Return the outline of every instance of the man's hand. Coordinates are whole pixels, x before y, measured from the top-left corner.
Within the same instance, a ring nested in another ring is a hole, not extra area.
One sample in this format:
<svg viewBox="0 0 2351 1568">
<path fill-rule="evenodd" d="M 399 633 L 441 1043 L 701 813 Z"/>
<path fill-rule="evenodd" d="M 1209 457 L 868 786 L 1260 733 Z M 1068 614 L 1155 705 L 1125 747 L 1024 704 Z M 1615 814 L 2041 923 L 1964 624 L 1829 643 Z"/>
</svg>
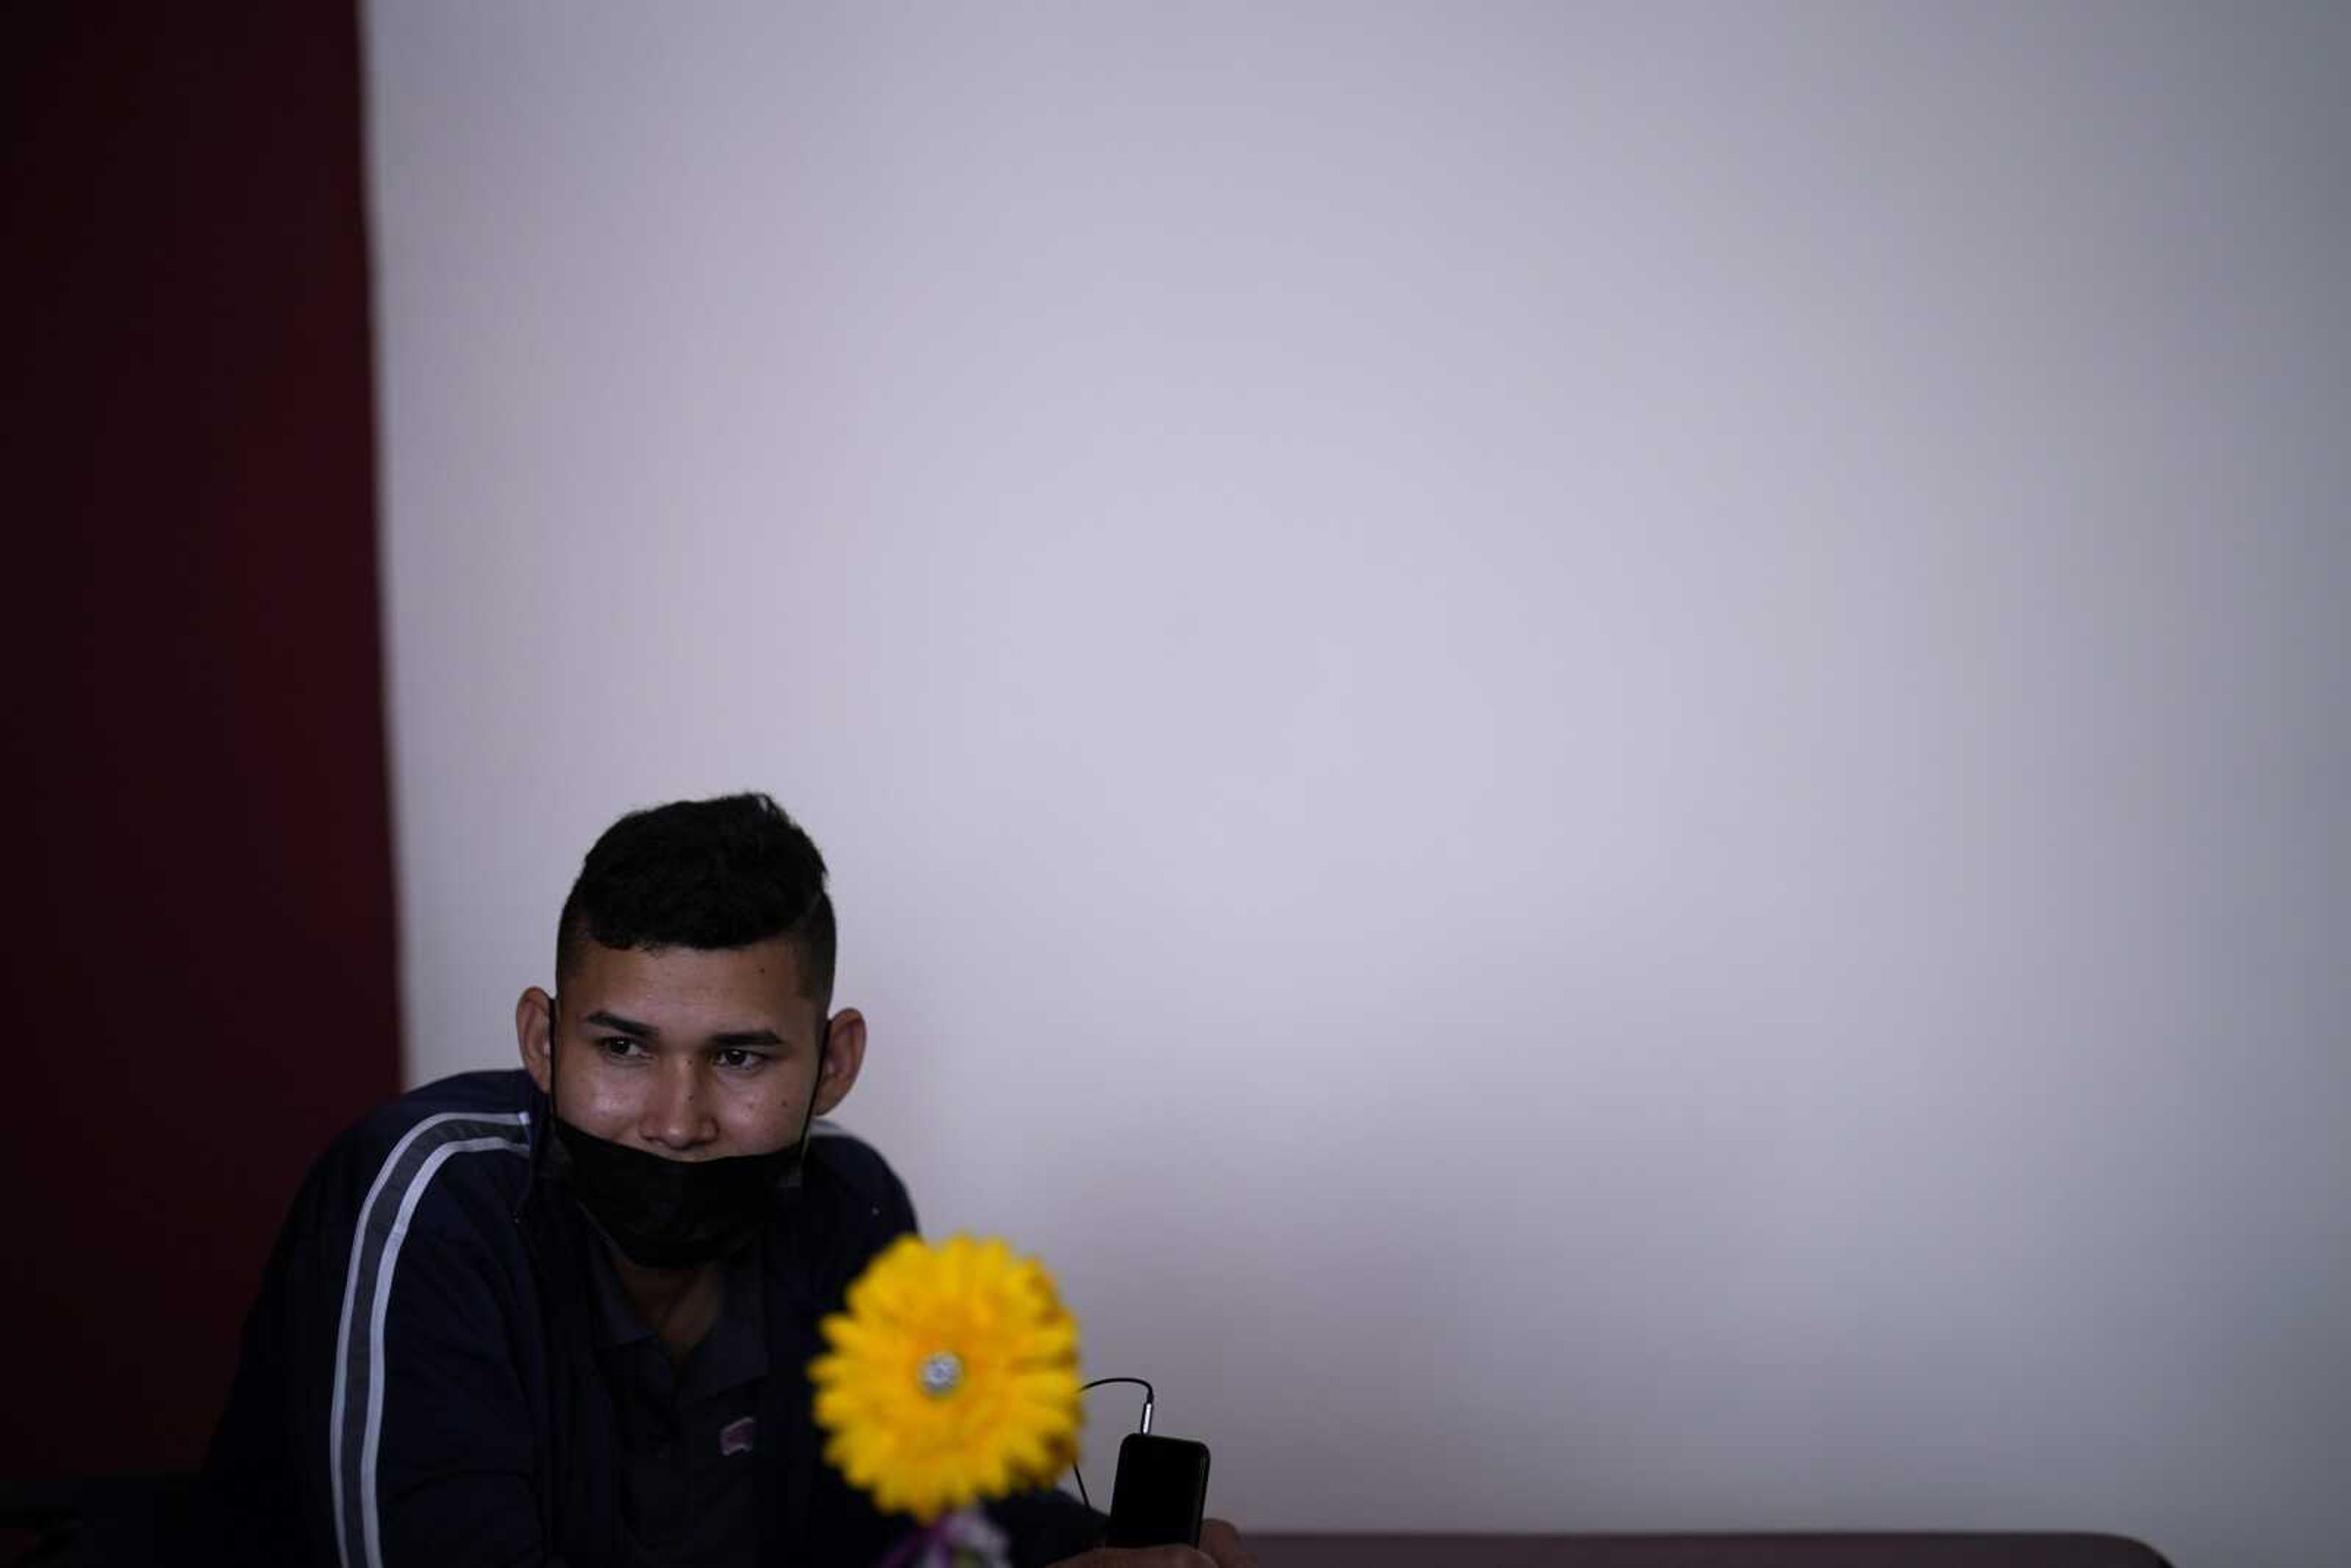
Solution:
<svg viewBox="0 0 2351 1568">
<path fill-rule="evenodd" d="M 1204 1521 L 1198 1550 L 1177 1545 L 1131 1549 L 1098 1549 L 1064 1561 L 1055 1568 L 1257 1568 L 1257 1559 L 1244 1545 L 1236 1528 L 1225 1520 L 1211 1518 Z"/>
</svg>

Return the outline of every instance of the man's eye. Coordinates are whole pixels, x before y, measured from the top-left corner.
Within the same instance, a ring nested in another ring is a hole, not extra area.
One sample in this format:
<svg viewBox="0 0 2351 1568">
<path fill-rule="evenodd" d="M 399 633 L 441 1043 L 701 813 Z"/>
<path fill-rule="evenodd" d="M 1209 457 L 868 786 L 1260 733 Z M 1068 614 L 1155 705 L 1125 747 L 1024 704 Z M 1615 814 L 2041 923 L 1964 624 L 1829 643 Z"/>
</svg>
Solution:
<svg viewBox="0 0 2351 1568">
<path fill-rule="evenodd" d="M 601 1037 L 595 1042 L 605 1054 L 617 1058 L 626 1058 L 641 1053 L 642 1048 L 638 1042 L 627 1037 Z"/>
<path fill-rule="evenodd" d="M 768 1059 L 763 1053 L 741 1048 L 726 1048 L 716 1053 L 722 1067 L 737 1070 L 755 1070 L 764 1065 Z"/>
</svg>

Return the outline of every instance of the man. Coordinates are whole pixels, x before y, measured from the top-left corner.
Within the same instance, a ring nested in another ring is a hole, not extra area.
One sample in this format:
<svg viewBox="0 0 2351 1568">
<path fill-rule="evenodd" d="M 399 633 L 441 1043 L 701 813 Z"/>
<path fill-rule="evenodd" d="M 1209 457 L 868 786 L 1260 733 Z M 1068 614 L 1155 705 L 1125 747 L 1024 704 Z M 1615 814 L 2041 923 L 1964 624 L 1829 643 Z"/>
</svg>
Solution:
<svg viewBox="0 0 2351 1568">
<path fill-rule="evenodd" d="M 804 1368 L 820 1348 L 817 1327 L 874 1252 L 915 1224 L 905 1191 L 878 1153 L 820 1122 L 853 1088 L 866 1055 L 867 1026 L 856 1009 L 831 1010 L 836 934 L 821 856 L 804 832 L 763 795 L 667 805 L 622 818 L 590 850 L 559 920 L 555 992 L 526 989 L 515 1018 L 524 1071 L 464 1074 L 410 1092 L 360 1124 L 327 1151 L 298 1197 L 246 1325 L 241 1369 L 206 1467 L 206 1560 L 369 1568 L 400 1565 L 875 1564 L 907 1536 L 911 1521 L 883 1517 L 822 1460 Z M 1232 1567 L 1249 1561 L 1230 1526 L 1213 1521 L 1198 1552 L 1098 1552 L 1102 1517 L 1056 1491 L 996 1506 L 1019 1563 Z"/>
</svg>

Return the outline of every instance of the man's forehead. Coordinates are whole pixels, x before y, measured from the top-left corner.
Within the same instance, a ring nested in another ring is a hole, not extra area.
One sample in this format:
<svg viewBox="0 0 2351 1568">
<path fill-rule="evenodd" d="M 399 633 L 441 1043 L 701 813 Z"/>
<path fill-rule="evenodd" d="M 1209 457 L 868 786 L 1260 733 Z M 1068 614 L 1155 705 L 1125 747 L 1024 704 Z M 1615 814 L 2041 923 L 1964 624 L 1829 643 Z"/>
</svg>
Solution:
<svg viewBox="0 0 2351 1568">
<path fill-rule="evenodd" d="M 712 949 L 678 946 L 648 946 L 616 949 L 590 940 L 582 943 L 566 991 L 588 1006 L 605 1006 L 623 998 L 640 1006 L 698 1007 L 705 1005 L 753 1006 L 796 1014 L 812 1006 L 801 985 L 801 965 L 796 946 L 788 938 L 778 937 L 738 947 Z"/>
</svg>

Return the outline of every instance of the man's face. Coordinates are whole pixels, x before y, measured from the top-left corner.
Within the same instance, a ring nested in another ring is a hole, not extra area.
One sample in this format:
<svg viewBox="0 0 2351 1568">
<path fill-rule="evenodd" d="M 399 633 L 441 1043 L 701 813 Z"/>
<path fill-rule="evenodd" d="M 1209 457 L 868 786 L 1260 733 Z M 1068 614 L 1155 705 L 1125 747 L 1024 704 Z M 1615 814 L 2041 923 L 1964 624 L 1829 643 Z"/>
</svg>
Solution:
<svg viewBox="0 0 2351 1568">
<path fill-rule="evenodd" d="M 517 1022 L 526 1064 L 544 1091 L 552 1049 L 559 1116 L 586 1133 L 666 1157 L 695 1160 L 768 1153 L 797 1141 L 813 1092 L 818 1114 L 826 1113 L 845 1095 L 862 1060 L 863 1021 L 852 1010 L 836 1018 L 820 1082 L 817 1054 L 823 1024 L 820 1005 L 801 993 L 799 956 L 789 940 L 779 938 L 735 949 L 616 949 L 584 941 L 573 973 L 565 977 L 550 1037 L 548 994 L 533 987 L 519 1001 Z"/>
</svg>

